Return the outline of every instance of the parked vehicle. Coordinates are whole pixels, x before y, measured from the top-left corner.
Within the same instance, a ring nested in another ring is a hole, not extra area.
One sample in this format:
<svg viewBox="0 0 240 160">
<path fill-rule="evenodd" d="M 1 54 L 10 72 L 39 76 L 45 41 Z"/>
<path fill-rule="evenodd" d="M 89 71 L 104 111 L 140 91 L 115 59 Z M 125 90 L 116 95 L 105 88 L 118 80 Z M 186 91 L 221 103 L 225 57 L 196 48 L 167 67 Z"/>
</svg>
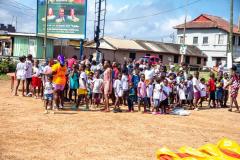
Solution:
<svg viewBox="0 0 240 160">
<path fill-rule="evenodd" d="M 141 61 L 145 61 L 143 62 L 149 63 L 149 62 L 153 65 L 155 65 L 159 63 L 160 59 L 159 57 L 155 56 L 145 56 L 141 58 L 136 62 L 140 63 Z"/>
</svg>

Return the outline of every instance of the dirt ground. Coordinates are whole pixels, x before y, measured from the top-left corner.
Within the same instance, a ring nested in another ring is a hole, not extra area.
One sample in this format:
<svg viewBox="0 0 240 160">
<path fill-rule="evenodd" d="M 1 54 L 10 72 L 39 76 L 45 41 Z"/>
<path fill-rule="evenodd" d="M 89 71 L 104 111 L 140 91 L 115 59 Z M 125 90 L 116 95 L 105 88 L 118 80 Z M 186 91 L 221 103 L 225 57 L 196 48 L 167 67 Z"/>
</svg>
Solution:
<svg viewBox="0 0 240 160">
<path fill-rule="evenodd" d="M 50 159 L 55 160 L 140 160 L 155 159 L 155 153 L 158 148 L 165 146 L 175 150 L 184 145 L 193 147 L 197 147 L 207 143 L 215 143 L 221 138 L 226 137 L 240 142 L 240 114 L 236 113 L 231 113 L 223 109 L 217 109 L 197 111 L 192 111 L 191 115 L 187 117 L 181 117 L 169 115 L 155 115 L 136 113 L 122 113 L 116 114 L 112 113 L 90 112 L 76 112 L 68 110 L 60 111 L 56 114 L 44 115 L 43 102 L 32 98 L 18 97 L 11 96 L 10 89 L 10 81 L 0 81 L 0 160 L 26 160 L 30 159 L 39 160 L 46 160 Z"/>
</svg>

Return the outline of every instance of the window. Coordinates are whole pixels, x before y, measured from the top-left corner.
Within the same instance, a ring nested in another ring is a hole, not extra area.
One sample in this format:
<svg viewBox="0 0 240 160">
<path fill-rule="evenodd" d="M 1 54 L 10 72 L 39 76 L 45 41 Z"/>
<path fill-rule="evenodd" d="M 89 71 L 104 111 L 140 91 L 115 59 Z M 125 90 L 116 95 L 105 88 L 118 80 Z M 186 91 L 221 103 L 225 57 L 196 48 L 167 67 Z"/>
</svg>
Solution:
<svg viewBox="0 0 240 160">
<path fill-rule="evenodd" d="M 219 34 L 218 37 L 218 44 L 220 44 L 220 45 L 224 43 L 224 35 L 223 34 Z"/>
<path fill-rule="evenodd" d="M 204 62 L 207 62 L 207 58 L 204 58 Z"/>
<path fill-rule="evenodd" d="M 129 56 L 129 58 L 133 59 L 132 60 L 136 59 L 136 53 L 130 53 Z"/>
<path fill-rule="evenodd" d="M 193 44 L 198 44 L 198 37 L 193 37 Z"/>
<path fill-rule="evenodd" d="M 240 46 L 240 35 L 238 38 L 238 46 Z"/>
<path fill-rule="evenodd" d="M 191 57 L 187 56 L 185 58 L 185 63 L 188 64 L 190 63 L 190 58 Z"/>
<path fill-rule="evenodd" d="M 208 37 L 203 37 L 203 44 L 208 44 Z"/>
<path fill-rule="evenodd" d="M 179 56 L 178 55 L 174 55 L 174 63 L 179 63 Z"/>
<path fill-rule="evenodd" d="M 233 36 L 232 39 L 232 44 L 235 45 L 235 36 Z"/>
<path fill-rule="evenodd" d="M 150 56 L 150 54 L 146 54 L 146 56 Z"/>
<path fill-rule="evenodd" d="M 184 37 L 182 36 L 178 37 L 180 38 L 180 44 L 183 44 L 184 40 Z"/>
<path fill-rule="evenodd" d="M 197 59 L 197 64 L 201 64 L 201 58 L 199 56 Z"/>
</svg>

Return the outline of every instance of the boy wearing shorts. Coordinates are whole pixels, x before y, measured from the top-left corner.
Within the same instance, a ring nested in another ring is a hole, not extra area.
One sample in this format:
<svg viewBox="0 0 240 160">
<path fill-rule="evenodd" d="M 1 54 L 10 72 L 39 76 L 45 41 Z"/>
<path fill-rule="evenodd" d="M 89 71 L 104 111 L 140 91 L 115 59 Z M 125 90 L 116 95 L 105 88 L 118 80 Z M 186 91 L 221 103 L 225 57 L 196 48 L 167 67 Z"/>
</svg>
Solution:
<svg viewBox="0 0 240 160">
<path fill-rule="evenodd" d="M 85 100 L 86 106 L 87 111 L 89 108 L 88 104 L 87 91 L 87 74 L 85 72 L 85 65 L 83 64 L 81 64 L 79 68 L 80 73 L 79 82 L 78 97 L 77 106 L 76 104 L 76 109 L 78 109 L 81 102 L 83 102 L 83 100 Z"/>
<path fill-rule="evenodd" d="M 52 110 L 53 108 L 53 85 L 52 81 L 53 79 L 52 75 L 48 75 L 47 80 L 47 81 L 44 86 L 44 102 L 45 112 L 43 113 L 48 114 L 48 110 Z"/>
</svg>

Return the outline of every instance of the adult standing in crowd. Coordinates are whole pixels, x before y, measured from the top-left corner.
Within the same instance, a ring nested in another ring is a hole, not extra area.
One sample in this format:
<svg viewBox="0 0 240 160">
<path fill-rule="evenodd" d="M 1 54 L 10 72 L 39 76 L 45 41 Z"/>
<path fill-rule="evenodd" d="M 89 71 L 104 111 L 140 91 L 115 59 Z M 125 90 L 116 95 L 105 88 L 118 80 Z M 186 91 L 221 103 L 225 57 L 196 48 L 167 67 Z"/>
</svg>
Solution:
<svg viewBox="0 0 240 160">
<path fill-rule="evenodd" d="M 32 56 L 30 53 L 27 57 L 27 59 L 25 63 L 26 63 L 26 94 L 27 96 L 31 96 L 30 89 L 30 85 L 32 81 L 32 77 L 33 65 L 33 61 Z"/>
<path fill-rule="evenodd" d="M 23 57 L 19 57 L 19 61 L 21 61 L 17 64 L 16 68 L 16 72 L 15 75 L 16 73 L 17 84 L 16 86 L 14 95 L 17 96 L 19 95 L 17 94 L 20 83 L 22 80 L 22 96 L 24 96 L 25 85 L 26 75 L 26 69 L 25 56 L 21 56 Z"/>
<path fill-rule="evenodd" d="M 229 85 L 230 87 L 230 107 L 229 111 L 232 112 L 233 105 L 234 103 L 237 109 L 237 112 L 239 112 L 239 108 L 237 100 L 239 88 L 240 86 L 240 82 L 239 75 L 235 72 L 237 71 L 237 67 L 234 65 L 231 70 L 231 78 L 227 86 L 225 86 L 225 90 Z"/>
<path fill-rule="evenodd" d="M 112 70 L 110 66 L 110 62 L 109 61 L 105 61 L 104 64 L 104 70 L 105 68 L 103 80 L 104 80 L 104 93 L 105 103 L 105 107 L 104 111 L 107 112 L 111 111 L 110 110 L 109 105 L 109 96 L 111 95 L 112 91 Z"/>
<path fill-rule="evenodd" d="M 65 65 L 65 60 L 63 55 L 59 55 L 57 59 L 58 59 L 58 63 L 52 66 L 53 81 L 54 91 L 54 98 L 56 107 L 62 109 L 64 104 L 64 99 L 63 94 L 66 82 L 67 67 Z"/>
<path fill-rule="evenodd" d="M 148 63 L 147 68 L 144 73 L 145 77 L 145 80 L 147 86 L 152 80 L 154 75 L 154 70 L 151 65 L 151 63 Z"/>
</svg>

